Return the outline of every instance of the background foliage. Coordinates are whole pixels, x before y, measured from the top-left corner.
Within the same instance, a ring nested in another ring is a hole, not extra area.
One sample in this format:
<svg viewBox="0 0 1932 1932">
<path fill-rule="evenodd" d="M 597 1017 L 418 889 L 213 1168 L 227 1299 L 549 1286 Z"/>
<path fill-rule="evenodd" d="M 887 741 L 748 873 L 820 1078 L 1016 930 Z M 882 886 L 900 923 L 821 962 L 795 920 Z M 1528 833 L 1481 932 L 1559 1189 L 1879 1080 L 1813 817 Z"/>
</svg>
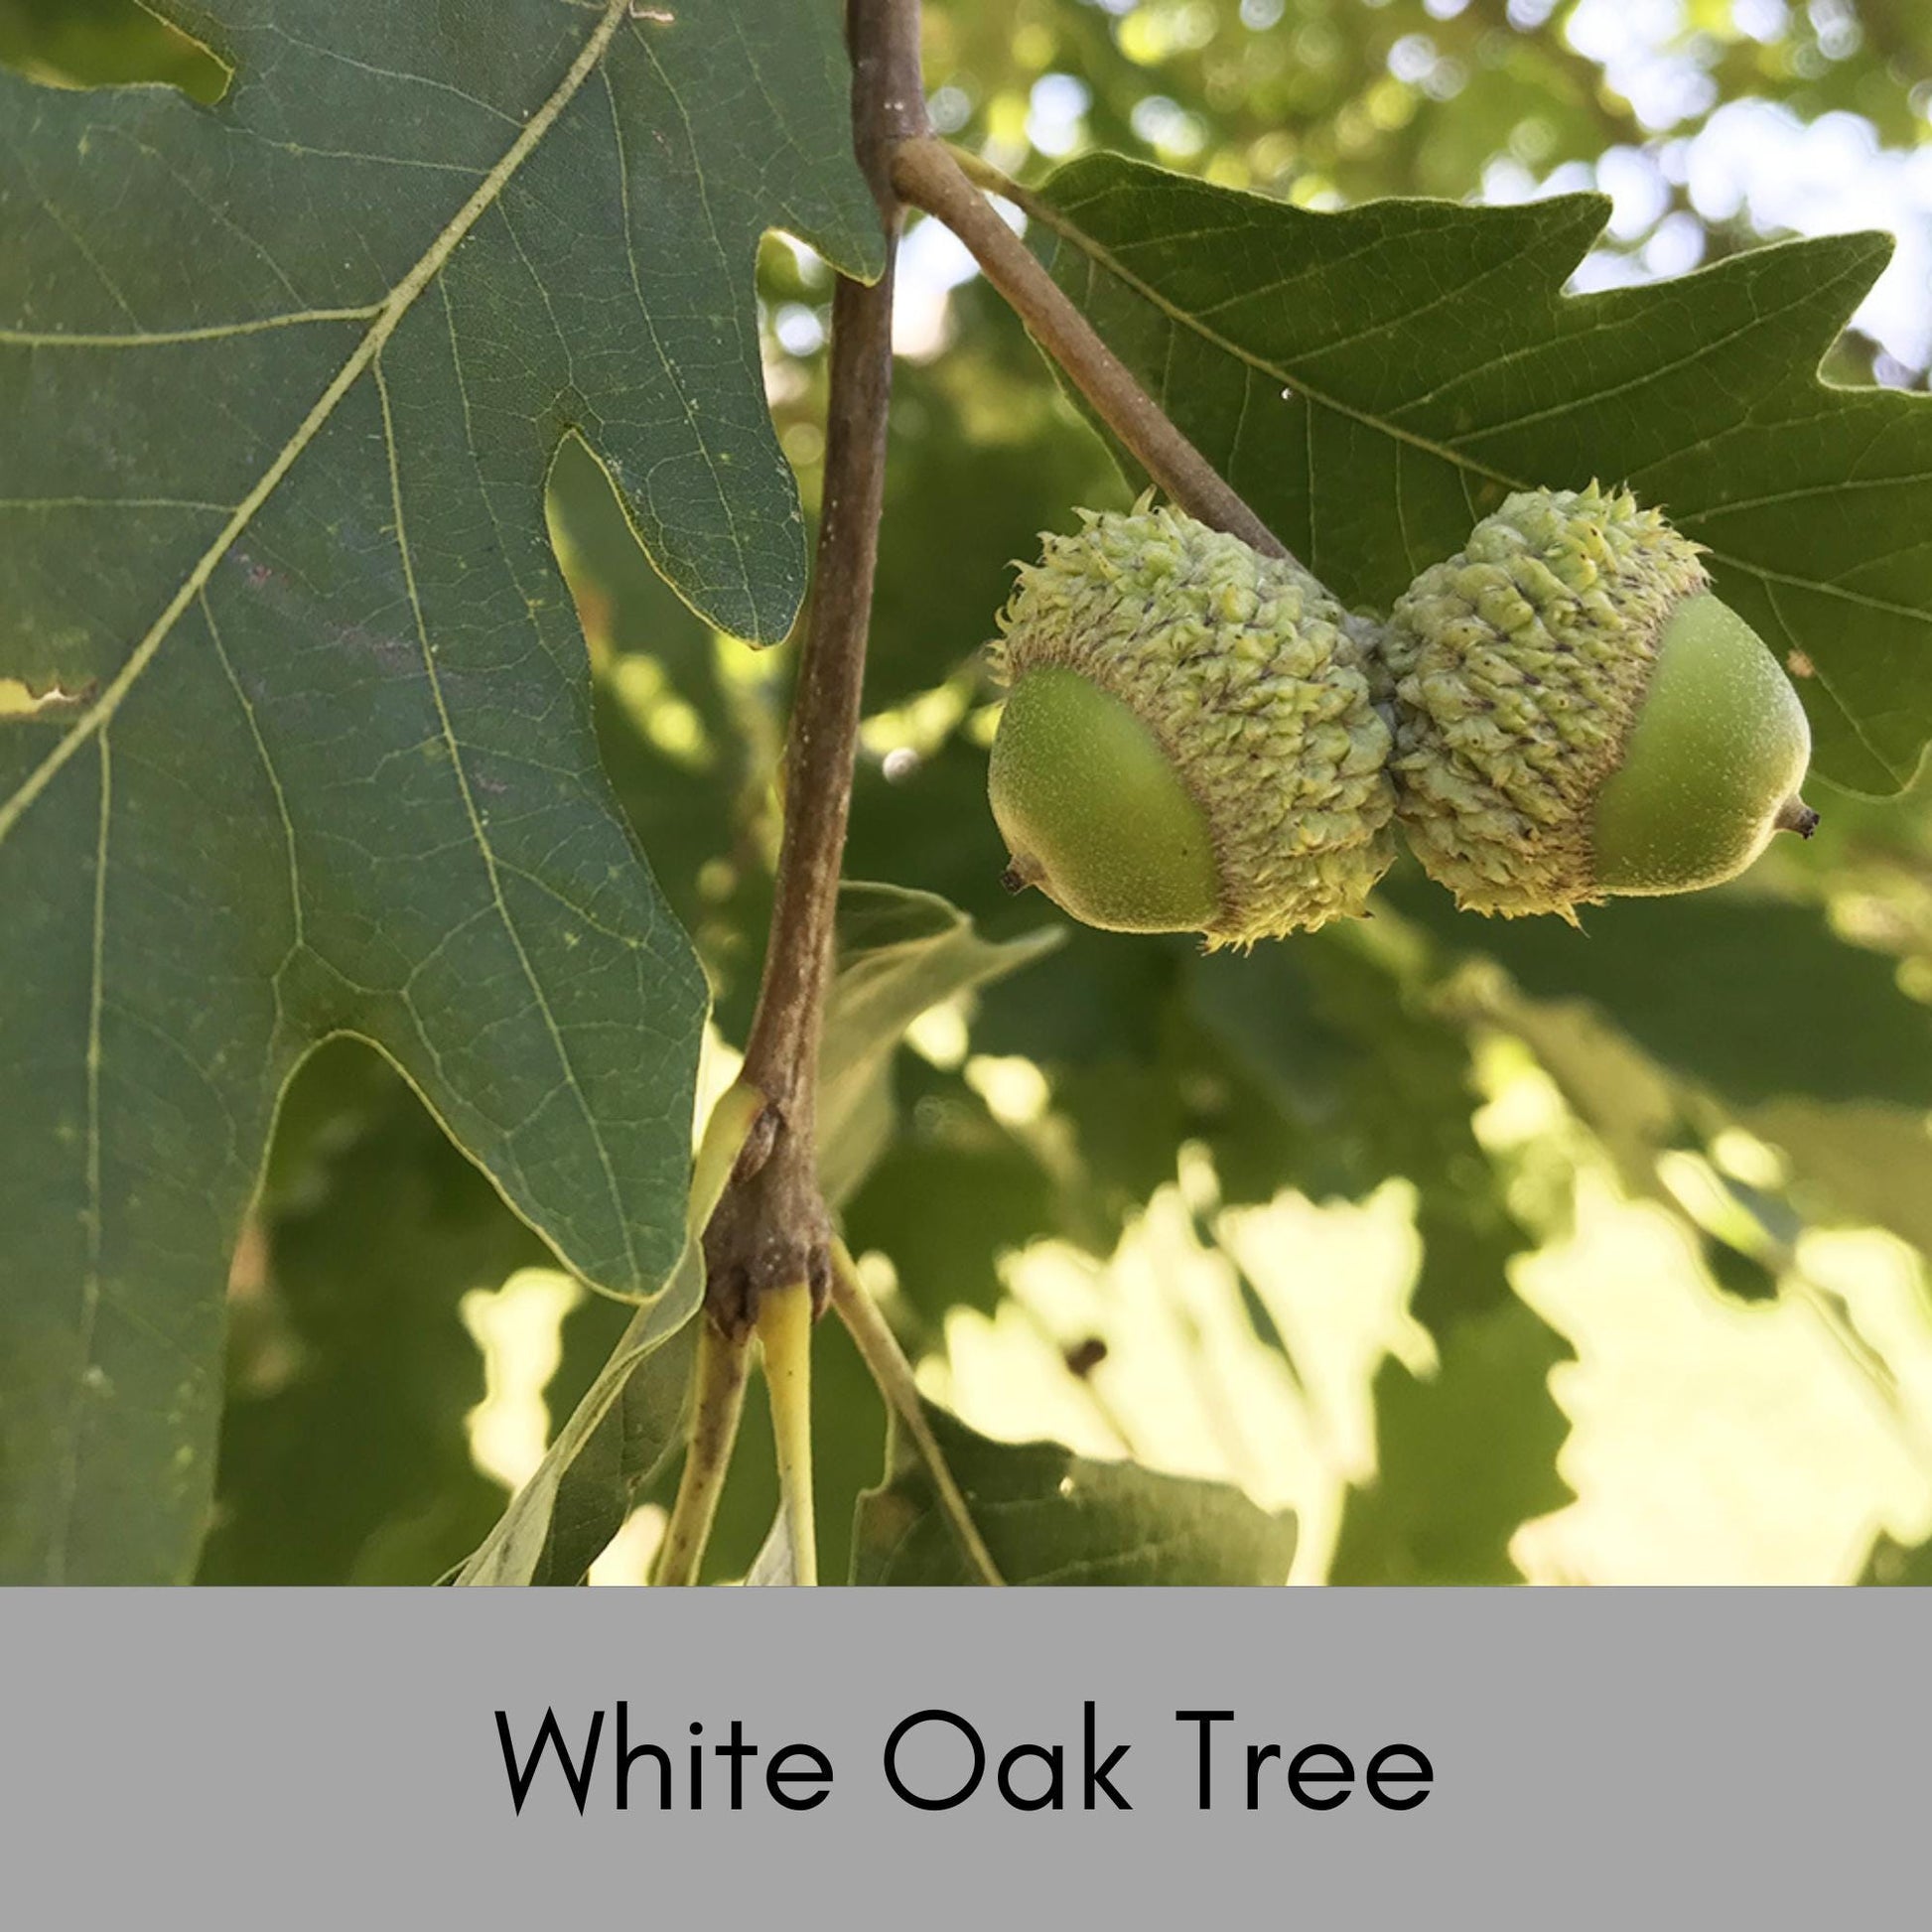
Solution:
<svg viewBox="0 0 1932 1932">
<path fill-rule="evenodd" d="M 1234 959 L 1068 926 L 1052 948 L 960 977 L 868 1089 L 864 1171 L 846 1175 L 845 1235 L 906 1341 L 1012 1574 L 1407 1582 L 1914 1579 L 1932 1526 L 1932 808 L 1914 783 L 1895 801 L 1821 786 L 1822 834 L 1715 895 L 1600 908 L 1587 930 L 1472 920 L 1405 866 L 1366 922 Z M 1502 201 L 1591 188 L 1611 196 L 1608 233 L 1587 220 L 1550 286 L 1608 290 L 1733 258 L 1783 229 L 1897 221 L 1909 298 L 1888 275 L 1828 360 L 1871 421 L 1926 385 L 1926 261 L 1932 258 L 1932 17 L 1910 0 L 1656 0 L 1656 5 L 1418 0 L 965 0 L 927 6 L 928 84 L 941 125 L 1006 170 L 1064 205 L 1120 163 L 1077 161 L 1097 146 L 1316 210 L 1402 194 Z M 384 1062 L 338 1040 L 297 1073 L 228 1287 L 228 1382 L 207 1581 L 430 1581 L 468 1558 L 597 1375 L 631 1311 L 572 1281 Z M 1062 924 L 1040 900 L 1008 900 L 983 785 L 993 693 L 977 657 L 1018 557 L 1080 504 L 1124 503 L 1132 486 L 948 239 L 916 222 L 907 240 L 886 531 L 848 873 L 944 897 L 995 943 Z M 645 561 L 603 467 L 571 439 L 550 476 L 549 520 L 588 643 L 604 771 L 716 996 L 704 1090 L 721 1087 L 748 1018 L 768 903 L 789 648 L 755 652 L 699 618 Z M 848 1342 L 827 1323 L 817 1353 L 823 1569 L 872 1581 L 945 1581 L 955 1565 L 917 1473 L 889 1458 L 883 1410 Z M 160 78 L 218 92 L 191 45 L 106 0 L 0 0 L 0 58 L 45 80 Z M 817 488 L 829 273 L 807 249 L 772 237 L 758 258 L 765 393 L 809 516 Z M 721 1579 L 748 1571 L 775 1506 L 767 1431 L 755 1401 L 709 1562 Z M 639 1576 L 676 1475 L 676 1452 L 626 1465 L 598 1581 Z M 1771 182 L 1826 150 L 1849 157 L 1830 207 L 1727 191 L 1740 152 Z M 1853 625 L 1835 642 L 1900 717 L 1932 715 L 1908 625 L 1875 673 Z M 1874 793 L 1911 775 L 1917 741 L 1906 731 L 1864 763 L 1850 733 L 1837 774 Z M 1168 396 L 1213 455 L 1213 372 Z M 1631 464 L 1600 421 L 1572 430 L 1583 463 Z M 1130 354 L 1133 322 L 1069 277 Z M 1925 560 L 1886 547 L 1926 608 Z M 1266 449 L 1240 481 L 1272 512 Z M 1313 485 L 1345 525 L 1347 471 Z"/>
</svg>

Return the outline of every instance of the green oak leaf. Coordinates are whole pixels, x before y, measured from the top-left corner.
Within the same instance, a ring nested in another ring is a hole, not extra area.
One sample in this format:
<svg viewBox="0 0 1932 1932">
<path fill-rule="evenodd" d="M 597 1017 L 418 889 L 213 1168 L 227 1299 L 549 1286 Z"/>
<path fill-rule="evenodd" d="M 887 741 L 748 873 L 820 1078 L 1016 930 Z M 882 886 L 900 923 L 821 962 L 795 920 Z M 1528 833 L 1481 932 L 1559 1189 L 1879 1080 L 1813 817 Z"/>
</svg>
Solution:
<svg viewBox="0 0 1932 1932">
<path fill-rule="evenodd" d="M 1390 905 L 1434 933 L 1449 956 L 1476 949 L 1505 967 L 1524 993 L 1540 1001 L 1588 1000 L 1661 1065 L 1741 1107 L 1799 1095 L 1830 1102 L 1880 1101 L 1919 1107 L 1932 1089 L 1932 1033 L 1924 1006 L 1900 989 L 1894 960 L 1839 938 L 1823 909 L 1759 897 L 1743 890 L 1619 900 L 1584 911 L 1581 932 L 1556 919 L 1476 920 L 1455 911 L 1449 895 L 1407 873 L 1384 891 Z"/>
<path fill-rule="evenodd" d="M 704 983 L 598 769 L 585 651 L 543 525 L 544 476 L 569 431 L 599 452 L 657 570 L 713 624 L 758 639 L 784 634 L 803 586 L 803 526 L 763 402 L 751 280 L 759 234 L 782 224 L 860 276 L 881 264 L 877 214 L 851 157 L 845 65 L 831 9 L 784 0 L 696 0 L 671 12 L 611 0 L 226 0 L 215 15 L 166 8 L 235 71 L 213 106 L 166 87 L 65 92 L 0 75 L 0 1087 L 9 1097 L 0 1179 L 0 1581 L 165 1581 L 192 1570 L 207 1510 L 219 1399 L 223 1273 L 283 1084 L 315 1041 L 347 1032 L 378 1044 L 551 1248 L 594 1285 L 631 1299 L 652 1294 L 680 1252 Z"/>
<path fill-rule="evenodd" d="M 1267 1512 L 1231 1485 L 1082 1457 L 1052 1442 L 1010 1444 L 985 1438 L 929 1404 L 926 1417 L 997 1569 L 1010 1585 L 1278 1585 L 1286 1582 L 1297 1545 L 1295 1515 Z M 885 1484 L 861 1497 L 852 1581 L 871 1586 L 965 1585 L 976 1581 L 936 1501 L 929 1475 L 897 1428 L 894 1466 Z"/>
<path fill-rule="evenodd" d="M 1822 383 L 1817 366 L 1890 254 L 1889 238 L 1864 232 L 1744 251 L 1684 279 L 1571 297 L 1562 289 L 1603 225 L 1608 203 L 1587 194 L 1499 208 L 1397 199 L 1325 214 L 1099 154 L 1068 163 L 1029 202 L 1037 244 L 1055 277 L 1168 411 L 1282 538 L 1346 601 L 1386 607 L 1421 569 L 1458 549 L 1472 523 L 1515 487 L 1625 482 L 1707 547 L 1719 590 L 1798 669 L 1824 774 L 1853 788 L 1890 793 L 1912 776 L 1932 732 L 1932 401 L 1921 395 Z"/>
</svg>

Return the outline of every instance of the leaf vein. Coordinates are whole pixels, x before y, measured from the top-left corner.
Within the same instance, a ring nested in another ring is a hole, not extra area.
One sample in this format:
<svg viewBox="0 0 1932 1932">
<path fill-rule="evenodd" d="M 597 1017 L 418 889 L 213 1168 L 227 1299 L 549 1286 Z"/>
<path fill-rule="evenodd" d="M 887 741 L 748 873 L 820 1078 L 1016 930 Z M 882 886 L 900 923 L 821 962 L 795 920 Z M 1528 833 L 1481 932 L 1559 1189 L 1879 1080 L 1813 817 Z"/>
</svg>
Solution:
<svg viewBox="0 0 1932 1932">
<path fill-rule="evenodd" d="M 290 438 L 228 519 L 90 709 L 69 729 L 0 807 L 0 844 L 7 838 L 70 758 L 104 729 L 210 577 L 218 561 L 249 524 L 327 423 L 462 240 L 498 197 L 597 66 L 625 13 L 629 0 L 607 0 L 599 22 L 561 82 L 524 126 L 517 139 L 386 300 L 368 330 Z"/>
<path fill-rule="evenodd" d="M 391 484 L 395 542 L 414 619 L 424 669 L 474 842 L 483 864 L 493 904 L 556 1054 L 567 1087 L 578 1106 L 600 1166 L 615 1220 L 621 1233 L 625 1261 L 632 1283 L 641 1279 L 641 1271 L 610 1152 L 583 1087 L 563 1034 L 504 896 L 495 853 L 476 800 L 451 717 L 419 594 L 405 520 L 401 468 L 394 432 L 387 384 L 379 358 L 374 366 Z"/>
</svg>

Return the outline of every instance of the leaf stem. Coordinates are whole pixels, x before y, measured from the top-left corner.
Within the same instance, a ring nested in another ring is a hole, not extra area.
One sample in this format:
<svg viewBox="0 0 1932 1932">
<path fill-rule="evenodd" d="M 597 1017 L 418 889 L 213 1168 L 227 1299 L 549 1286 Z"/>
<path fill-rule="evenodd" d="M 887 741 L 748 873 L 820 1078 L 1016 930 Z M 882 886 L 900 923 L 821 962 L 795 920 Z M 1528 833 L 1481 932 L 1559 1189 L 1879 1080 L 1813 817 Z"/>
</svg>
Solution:
<svg viewBox="0 0 1932 1932">
<path fill-rule="evenodd" d="M 891 179 L 901 200 L 942 221 L 971 252 L 991 285 L 1009 302 L 1037 342 L 1156 483 L 1181 509 L 1207 525 L 1235 535 L 1263 554 L 1286 558 L 1291 553 L 1153 399 L 969 178 L 952 148 L 928 134 L 900 141 L 894 150 Z"/>
<path fill-rule="evenodd" d="M 1003 1578 L 985 1544 L 927 1419 L 912 1368 L 889 1324 L 860 1280 L 852 1257 L 841 1241 L 833 1244 L 832 1306 L 848 1329 L 876 1383 L 912 1438 L 933 1482 L 941 1510 L 981 1584 L 1003 1587 Z"/>
<path fill-rule="evenodd" d="M 803 1282 L 761 1297 L 756 1323 L 772 1420 L 781 1502 L 786 1517 L 794 1583 L 812 1587 L 818 1583 L 813 1484 L 810 1389 L 810 1355 L 813 1312 L 809 1286 Z"/>
<path fill-rule="evenodd" d="M 692 1413 L 685 1461 L 654 1580 L 660 1586 L 687 1587 L 696 1585 L 738 1435 L 749 1367 L 750 1335 L 729 1334 L 700 1315 L 700 1334 L 693 1380 Z"/>
</svg>

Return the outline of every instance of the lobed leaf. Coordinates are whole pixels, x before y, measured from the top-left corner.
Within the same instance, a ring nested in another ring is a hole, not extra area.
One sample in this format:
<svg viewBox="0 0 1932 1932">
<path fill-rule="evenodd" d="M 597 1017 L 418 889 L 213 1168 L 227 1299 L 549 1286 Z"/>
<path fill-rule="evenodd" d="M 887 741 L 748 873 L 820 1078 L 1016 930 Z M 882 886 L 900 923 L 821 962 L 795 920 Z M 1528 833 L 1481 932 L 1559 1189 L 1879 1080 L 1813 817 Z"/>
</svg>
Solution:
<svg viewBox="0 0 1932 1932">
<path fill-rule="evenodd" d="M 1719 590 L 1799 672 L 1824 773 L 1851 788 L 1890 793 L 1912 776 L 1932 733 L 1932 406 L 1923 395 L 1827 385 L 1815 371 L 1891 253 L 1889 237 L 1868 232 L 1785 243 L 1744 252 L 1680 280 L 1572 297 L 1562 291 L 1605 221 L 1607 203 L 1587 194 L 1499 208 L 1397 199 L 1324 214 L 1102 154 L 1070 162 L 1031 201 L 1041 253 L 1057 279 L 1173 417 L 1262 516 L 1346 602 L 1387 606 L 1422 568 L 1457 550 L 1472 524 L 1513 488 L 1624 482 L 1708 547 Z"/>
<path fill-rule="evenodd" d="M 759 639 L 785 632 L 803 582 L 802 524 L 763 402 L 750 277 L 759 233 L 780 223 L 861 276 L 882 260 L 876 213 L 850 154 L 846 68 L 830 8 L 778 0 L 699 0 L 671 11 L 574 0 L 227 0 L 215 19 L 178 10 L 236 74 L 211 107 L 161 86 L 75 94 L 0 77 L 0 672 L 17 697 L 0 728 L 0 1077 L 11 1106 L 0 1177 L 0 1581 L 164 1581 L 191 1569 L 207 1509 L 219 1391 L 223 1271 L 287 1076 L 315 1040 L 346 1032 L 377 1043 L 551 1248 L 592 1283 L 625 1298 L 651 1294 L 679 1254 L 704 985 L 598 769 L 583 646 L 543 526 L 543 480 L 561 439 L 574 429 L 600 453 L 656 567 L 714 624 Z"/>
</svg>

